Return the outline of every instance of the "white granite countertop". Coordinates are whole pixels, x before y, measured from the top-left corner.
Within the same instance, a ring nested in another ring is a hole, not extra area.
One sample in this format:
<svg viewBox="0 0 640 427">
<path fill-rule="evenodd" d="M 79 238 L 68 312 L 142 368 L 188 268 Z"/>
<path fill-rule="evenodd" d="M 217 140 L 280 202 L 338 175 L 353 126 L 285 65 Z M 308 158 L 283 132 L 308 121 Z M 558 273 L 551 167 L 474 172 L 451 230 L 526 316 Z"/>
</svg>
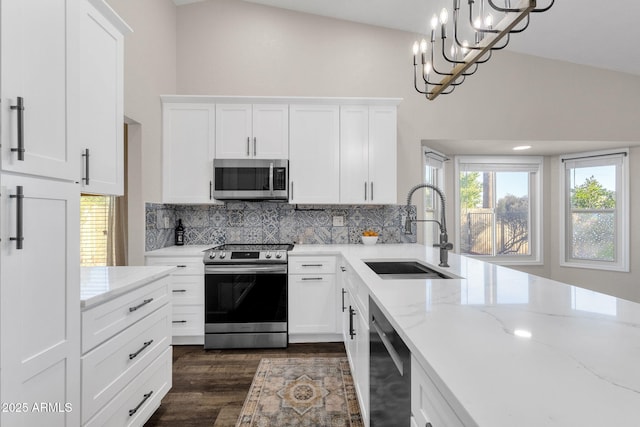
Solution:
<svg viewBox="0 0 640 427">
<path fill-rule="evenodd" d="M 144 285 L 149 282 L 170 274 L 176 268 L 168 266 L 125 266 L 121 267 L 81 267 L 81 307 L 83 310 L 116 297 Z"/>
<path fill-rule="evenodd" d="M 605 425 L 619 427 L 640 425 L 640 304 L 635 303 L 450 253 L 449 258 L 450 268 L 438 268 L 438 250 L 418 244 L 378 244 L 373 246 L 353 245 L 296 245 L 289 256 L 341 254 L 368 286 L 372 297 L 388 317 L 410 349 L 446 398 L 455 401 L 479 427 L 500 427 Z M 425 262 L 435 269 L 456 275 L 464 279 L 434 280 L 382 280 L 362 262 L 375 259 L 407 259 Z M 166 248 L 146 254 L 197 255 L 206 247 Z"/>
<path fill-rule="evenodd" d="M 619 427 L 640 426 L 640 304 L 635 303 L 454 254 L 449 255 L 450 269 L 438 268 L 438 250 L 420 245 L 380 245 L 369 247 L 358 245 L 296 246 L 290 256 L 340 253 L 368 286 L 372 297 L 390 319 L 410 349 L 447 398 L 454 397 L 478 426 L 498 427 L 606 425 Z M 432 280 L 382 280 L 361 261 L 381 258 L 422 260 L 437 270 L 452 273 L 466 279 Z"/>
</svg>

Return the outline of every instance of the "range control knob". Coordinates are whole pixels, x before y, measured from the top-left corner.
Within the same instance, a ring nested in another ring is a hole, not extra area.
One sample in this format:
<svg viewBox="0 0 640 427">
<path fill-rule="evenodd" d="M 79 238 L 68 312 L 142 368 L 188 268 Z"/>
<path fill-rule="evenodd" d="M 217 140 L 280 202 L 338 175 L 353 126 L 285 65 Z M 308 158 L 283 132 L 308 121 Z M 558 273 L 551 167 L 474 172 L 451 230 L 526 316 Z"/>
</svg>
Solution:
<svg viewBox="0 0 640 427">
<path fill-rule="evenodd" d="M 267 259 L 269 259 L 273 256 L 272 255 L 270 251 L 267 251 L 265 255 L 266 260 Z"/>
<path fill-rule="evenodd" d="M 281 252 L 277 252 L 276 254 L 276 258 L 278 259 L 282 258 L 282 254 Z"/>
<path fill-rule="evenodd" d="M 209 256 L 210 259 L 214 259 L 216 256 L 216 252 L 212 251 L 210 251 Z"/>
<path fill-rule="evenodd" d="M 225 253 L 224 251 L 220 253 L 219 257 L 220 259 L 224 259 L 226 256 L 226 251 Z"/>
</svg>

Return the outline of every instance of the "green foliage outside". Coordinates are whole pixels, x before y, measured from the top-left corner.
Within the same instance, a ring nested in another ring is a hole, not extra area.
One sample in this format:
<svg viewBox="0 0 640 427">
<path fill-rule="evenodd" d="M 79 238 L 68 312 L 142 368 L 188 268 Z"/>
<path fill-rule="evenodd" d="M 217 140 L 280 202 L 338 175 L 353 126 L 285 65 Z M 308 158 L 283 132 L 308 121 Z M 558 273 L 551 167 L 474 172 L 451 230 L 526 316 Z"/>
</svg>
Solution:
<svg viewBox="0 0 640 427">
<path fill-rule="evenodd" d="M 571 192 L 571 206 L 580 209 L 611 209 L 615 208 L 615 192 L 610 190 L 605 189 L 595 177 L 593 176 L 586 179 L 584 183 L 573 188 Z"/>
<path fill-rule="evenodd" d="M 460 174 L 459 190 L 460 192 L 460 205 L 462 209 L 472 209 L 479 206 L 482 200 L 482 182 L 479 180 L 480 176 L 480 172 L 464 172 Z"/>
</svg>

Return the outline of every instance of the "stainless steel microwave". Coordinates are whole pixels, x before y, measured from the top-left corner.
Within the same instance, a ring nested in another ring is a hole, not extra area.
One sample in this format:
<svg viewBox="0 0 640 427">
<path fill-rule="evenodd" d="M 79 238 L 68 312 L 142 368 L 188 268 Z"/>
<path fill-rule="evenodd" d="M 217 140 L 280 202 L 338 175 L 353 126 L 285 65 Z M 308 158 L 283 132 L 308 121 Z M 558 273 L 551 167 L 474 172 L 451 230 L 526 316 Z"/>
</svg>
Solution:
<svg viewBox="0 0 640 427">
<path fill-rule="evenodd" d="M 213 198 L 220 200 L 288 200 L 288 160 L 278 159 L 273 160 L 261 159 L 214 159 L 214 169 Z"/>
</svg>

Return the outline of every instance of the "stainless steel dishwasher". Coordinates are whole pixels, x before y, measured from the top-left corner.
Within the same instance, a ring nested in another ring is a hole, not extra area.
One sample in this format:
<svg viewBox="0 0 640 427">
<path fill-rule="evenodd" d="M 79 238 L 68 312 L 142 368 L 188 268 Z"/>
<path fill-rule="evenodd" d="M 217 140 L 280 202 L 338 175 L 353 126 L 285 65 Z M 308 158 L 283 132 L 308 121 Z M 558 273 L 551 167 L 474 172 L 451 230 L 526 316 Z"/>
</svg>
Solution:
<svg viewBox="0 0 640 427">
<path fill-rule="evenodd" d="M 373 300 L 369 297 L 370 349 L 370 427 L 411 426 L 411 368 L 410 351 L 393 327 Z"/>
</svg>

